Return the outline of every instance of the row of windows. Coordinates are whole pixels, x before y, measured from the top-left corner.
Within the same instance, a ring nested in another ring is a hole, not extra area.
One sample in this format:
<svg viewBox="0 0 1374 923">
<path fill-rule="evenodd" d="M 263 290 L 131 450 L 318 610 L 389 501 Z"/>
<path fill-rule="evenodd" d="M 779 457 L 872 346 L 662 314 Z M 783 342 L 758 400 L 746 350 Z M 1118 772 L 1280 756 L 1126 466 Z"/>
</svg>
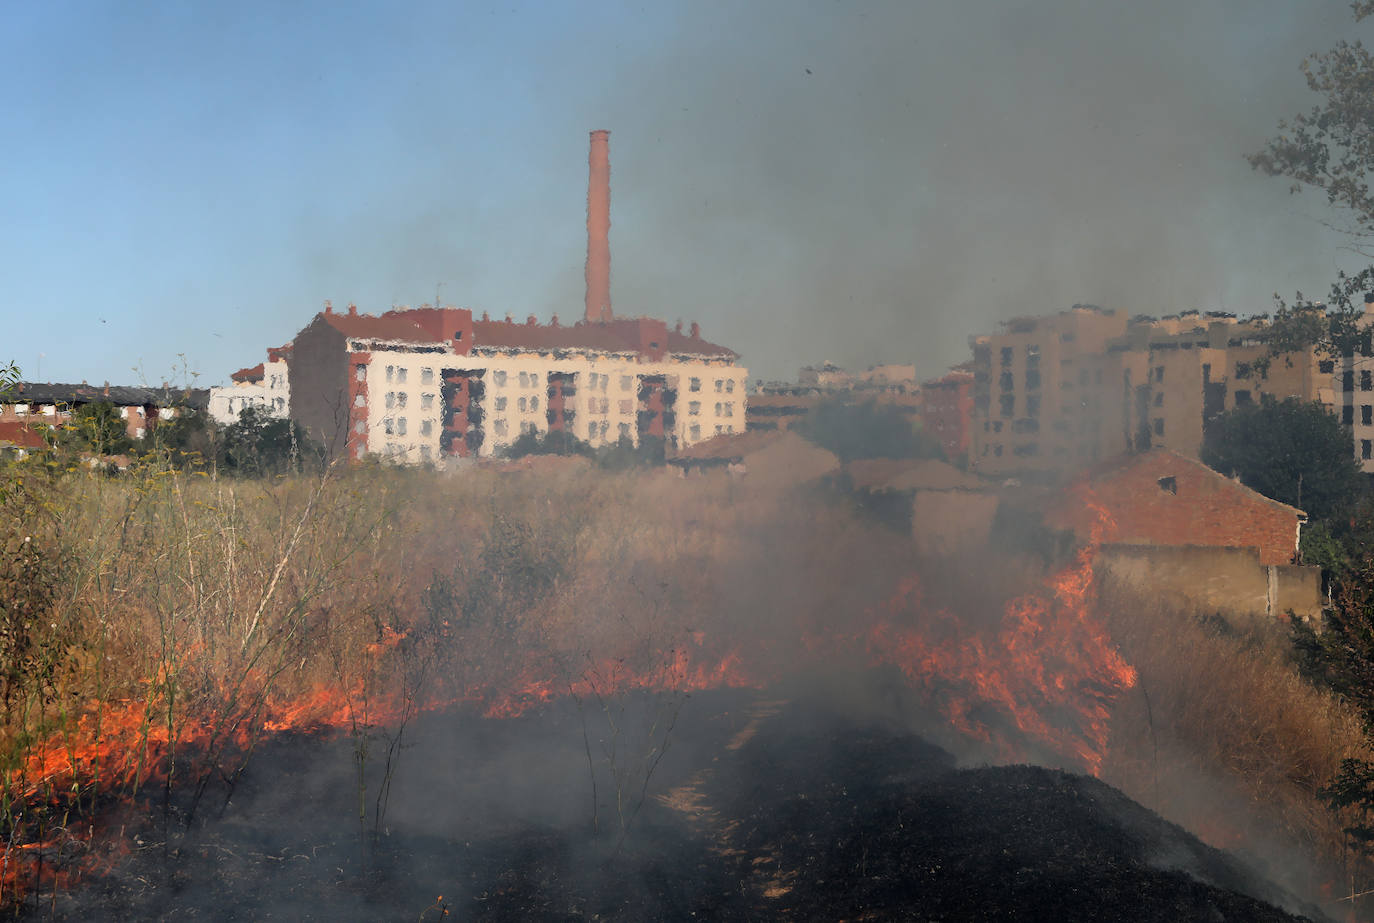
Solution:
<svg viewBox="0 0 1374 923">
<path fill-rule="evenodd" d="M 1369 370 L 1360 370 L 1360 390 L 1365 392 L 1374 391 L 1374 373 Z M 1347 371 L 1342 374 L 1342 390 L 1345 392 L 1353 392 L 1355 389 L 1355 373 L 1352 371 Z"/>
<path fill-rule="evenodd" d="M 1374 405 L 1365 404 L 1360 406 L 1360 421 L 1361 425 L 1374 425 Z M 1354 425 L 1354 420 L 1355 409 L 1354 405 L 1346 405 L 1342 407 L 1342 422 L 1346 425 Z"/>
<path fill-rule="evenodd" d="M 383 430 L 386 435 L 398 435 L 403 436 L 408 434 L 408 419 L 404 417 L 385 417 L 383 421 Z M 419 425 L 419 436 L 428 437 L 433 434 L 433 419 L 422 419 Z M 360 420 L 355 425 L 355 432 L 360 434 L 365 431 L 366 426 L 364 422 Z"/>
</svg>

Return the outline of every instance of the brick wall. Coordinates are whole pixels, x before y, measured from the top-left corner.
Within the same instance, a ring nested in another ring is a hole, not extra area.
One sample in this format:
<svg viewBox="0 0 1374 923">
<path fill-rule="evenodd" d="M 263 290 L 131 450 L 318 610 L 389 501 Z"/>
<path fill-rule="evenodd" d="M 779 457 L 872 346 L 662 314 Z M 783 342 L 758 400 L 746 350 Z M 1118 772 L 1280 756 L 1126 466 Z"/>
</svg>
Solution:
<svg viewBox="0 0 1374 923">
<path fill-rule="evenodd" d="M 1258 547 L 1262 565 L 1290 564 L 1296 549 L 1300 511 L 1267 498 L 1197 462 L 1165 450 L 1156 450 L 1124 457 L 1094 471 L 1065 491 L 1047 514 L 1047 525 L 1071 530 L 1086 539 L 1100 519 L 1104 520 L 1098 538 L 1103 541 L 1150 545 L 1234 547 Z"/>
</svg>

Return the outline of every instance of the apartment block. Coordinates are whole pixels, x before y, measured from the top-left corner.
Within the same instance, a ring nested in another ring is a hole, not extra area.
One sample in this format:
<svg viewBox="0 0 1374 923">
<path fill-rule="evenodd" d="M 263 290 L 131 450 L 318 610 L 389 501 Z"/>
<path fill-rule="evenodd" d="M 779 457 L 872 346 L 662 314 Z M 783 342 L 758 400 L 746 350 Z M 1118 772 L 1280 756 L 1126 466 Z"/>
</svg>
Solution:
<svg viewBox="0 0 1374 923">
<path fill-rule="evenodd" d="M 719 435 L 745 431 L 746 372 L 733 351 L 702 339 L 696 323 L 686 332 L 651 318 L 612 319 L 561 326 L 556 317 L 549 324 L 473 318 L 468 309 L 423 307 L 370 316 L 351 306 L 345 315 L 326 308 L 295 338 L 289 368 L 290 414 L 333 454 L 358 459 L 370 454 L 408 465 L 496 455 L 524 433 L 563 431 L 596 446 L 661 437 L 670 448 L 685 447 Z"/>
<path fill-rule="evenodd" d="M 971 462 L 982 474 L 1056 477 L 1123 452 L 1162 448 L 1196 458 L 1208 423 L 1219 414 L 1270 397 L 1280 400 L 1291 397 L 1323 403 L 1352 427 L 1353 449 L 1368 471 L 1374 471 L 1374 354 L 1365 342 L 1358 353 L 1337 361 L 1320 357 L 1313 348 L 1270 357 L 1268 318 L 1240 320 L 1231 314 L 1189 312 L 1157 319 L 1089 306 L 1077 306 L 1060 314 L 1007 321 L 1001 333 L 973 338 L 974 399 Z M 1374 324 L 1374 305 L 1366 305 L 1366 324 Z"/>
</svg>

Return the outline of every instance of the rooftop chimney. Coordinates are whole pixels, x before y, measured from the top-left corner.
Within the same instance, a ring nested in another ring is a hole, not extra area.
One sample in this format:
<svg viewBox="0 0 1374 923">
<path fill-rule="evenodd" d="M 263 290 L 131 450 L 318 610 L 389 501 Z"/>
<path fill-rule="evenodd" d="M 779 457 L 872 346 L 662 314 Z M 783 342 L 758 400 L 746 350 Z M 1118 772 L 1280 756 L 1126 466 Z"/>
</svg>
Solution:
<svg viewBox="0 0 1374 923">
<path fill-rule="evenodd" d="M 609 130 L 594 130 L 590 134 L 589 175 L 587 214 L 588 247 L 585 272 L 586 282 L 585 318 L 589 322 L 607 322 L 612 320 L 610 293 L 610 253 L 609 249 L 610 203 L 608 139 Z"/>
</svg>

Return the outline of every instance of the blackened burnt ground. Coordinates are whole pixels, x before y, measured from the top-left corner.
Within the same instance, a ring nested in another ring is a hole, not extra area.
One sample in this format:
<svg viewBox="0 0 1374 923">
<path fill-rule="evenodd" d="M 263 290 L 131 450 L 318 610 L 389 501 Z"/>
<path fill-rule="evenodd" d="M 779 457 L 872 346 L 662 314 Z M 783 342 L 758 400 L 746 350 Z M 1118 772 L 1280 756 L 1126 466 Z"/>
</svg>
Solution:
<svg viewBox="0 0 1374 923">
<path fill-rule="evenodd" d="M 801 919 L 1288 920 L 1280 905 L 1316 917 L 1320 913 L 1251 875 L 1238 863 L 1094 779 L 1028 765 L 958 769 L 949 753 L 887 722 L 841 716 L 831 707 L 797 697 L 721 692 L 696 695 L 683 705 L 641 809 L 621 828 L 609 762 L 595 755 L 608 730 L 603 713 L 565 701 L 511 720 L 484 719 L 459 711 L 425 716 L 408 728 L 382 821 L 376 821 L 383 744 L 374 739 L 363 762 L 367 787 L 359 801 L 357 739 L 285 735 L 261 749 L 221 815 L 218 804 L 184 824 L 184 807 L 145 800 L 109 820 L 131 847 L 106 874 L 88 875 L 80 887 L 35 895 L 26 914 L 32 919 L 219 920 L 410 920 L 465 919 Z M 598 830 L 593 830 L 587 742 L 598 772 Z M 627 704 L 651 716 L 663 703 L 643 696 Z M 641 787 L 631 778 L 620 800 L 632 810 Z M 635 741 L 624 741 L 623 769 L 634 755 Z"/>
</svg>

